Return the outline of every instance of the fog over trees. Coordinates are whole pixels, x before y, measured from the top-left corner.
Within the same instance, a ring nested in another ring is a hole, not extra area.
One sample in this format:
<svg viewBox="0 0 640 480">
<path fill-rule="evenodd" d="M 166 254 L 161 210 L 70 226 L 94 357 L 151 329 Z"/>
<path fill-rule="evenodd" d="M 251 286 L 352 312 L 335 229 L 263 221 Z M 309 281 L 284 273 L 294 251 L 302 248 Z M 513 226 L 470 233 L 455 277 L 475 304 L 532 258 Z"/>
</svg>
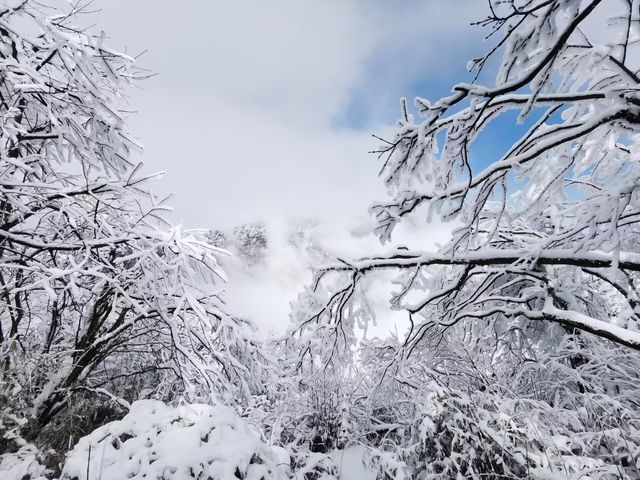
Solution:
<svg viewBox="0 0 640 480">
<path fill-rule="evenodd" d="M 389 196 L 370 206 L 381 248 L 351 256 L 337 255 L 340 246 L 327 244 L 316 220 L 292 221 L 278 237 L 301 271 L 313 273 L 311 282 L 301 282 L 289 310 L 286 333 L 261 330 L 254 320 L 237 313 L 226 300 L 227 274 L 247 280 L 273 255 L 274 234 L 268 223 L 241 223 L 233 229 L 173 225 L 166 200 L 153 195 L 151 174 L 127 125 L 129 96 L 150 75 L 133 57 L 110 49 L 105 35 L 75 26 L 91 11 L 89 3 L 55 11 L 33 0 L 0 4 L 0 478 L 28 480 L 57 479 L 385 479 L 640 479 L 640 164 L 636 147 L 640 139 L 640 0 L 488 0 L 485 17 L 469 28 L 482 28 L 488 38 L 485 55 L 469 60 L 470 82 L 454 84 L 444 98 L 400 99 L 400 118 L 391 137 L 376 136 L 379 174 Z M 418 230 L 424 243 L 407 248 L 394 235 L 402 224 Z M 443 222 L 451 227 L 447 243 L 433 249 L 433 228 Z M 477 148 L 483 138 L 508 147 L 495 156 Z"/>
</svg>

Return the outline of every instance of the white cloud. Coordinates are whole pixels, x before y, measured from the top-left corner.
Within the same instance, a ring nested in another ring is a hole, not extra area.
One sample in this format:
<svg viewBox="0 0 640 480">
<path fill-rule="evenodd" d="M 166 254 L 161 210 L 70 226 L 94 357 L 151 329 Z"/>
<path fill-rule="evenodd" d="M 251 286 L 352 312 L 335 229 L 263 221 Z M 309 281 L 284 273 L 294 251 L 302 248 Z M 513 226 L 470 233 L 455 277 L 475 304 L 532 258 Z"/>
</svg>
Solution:
<svg viewBox="0 0 640 480">
<path fill-rule="evenodd" d="M 405 90 L 438 64 L 438 72 L 451 64 L 450 56 L 464 44 L 464 35 L 452 39 L 451 32 L 468 23 L 466 17 L 475 18 L 474 1 L 463 0 L 452 16 L 450 2 L 386 2 L 363 0 L 306 0 L 181 1 L 168 6 L 150 0 L 104 0 L 94 3 L 103 9 L 96 20 L 108 31 L 116 47 L 127 45 L 131 54 L 149 49 L 140 62 L 160 74 L 142 85 L 145 91 L 136 94 L 132 104 L 140 111 L 131 120 L 132 129 L 145 146 L 144 160 L 149 170 L 167 170 L 167 175 L 158 187 L 161 192 L 175 191 L 176 220 L 183 220 L 190 226 L 230 225 L 278 213 L 296 215 L 307 214 L 333 218 L 364 214 L 368 204 L 382 195 L 382 188 L 376 178 L 377 162 L 367 151 L 376 146 L 369 133 L 389 129 L 384 123 L 393 123 L 396 113 L 375 105 L 396 105 L 400 95 L 413 93 Z M 381 125 L 365 132 L 334 128 L 333 121 L 354 98 L 366 103 L 365 113 L 373 119 L 367 125 Z"/>
<path fill-rule="evenodd" d="M 156 88 L 171 88 L 178 97 L 195 92 L 206 97 L 226 99 L 225 106 L 249 106 L 255 110 L 268 112 L 271 121 L 283 121 L 290 124 L 304 122 L 309 126 L 323 124 L 341 105 L 359 77 L 363 63 L 371 53 L 377 38 L 375 24 L 362 2 L 351 0 L 275 0 L 267 2 L 259 0 L 243 0 L 231 2 L 187 0 L 167 11 L 150 0 L 127 1 L 121 0 L 102 1 L 101 19 L 117 45 L 128 45 L 133 51 L 148 49 L 143 62 L 161 75 L 148 86 L 153 96 Z M 208 112 L 213 118 L 221 112 Z"/>
</svg>

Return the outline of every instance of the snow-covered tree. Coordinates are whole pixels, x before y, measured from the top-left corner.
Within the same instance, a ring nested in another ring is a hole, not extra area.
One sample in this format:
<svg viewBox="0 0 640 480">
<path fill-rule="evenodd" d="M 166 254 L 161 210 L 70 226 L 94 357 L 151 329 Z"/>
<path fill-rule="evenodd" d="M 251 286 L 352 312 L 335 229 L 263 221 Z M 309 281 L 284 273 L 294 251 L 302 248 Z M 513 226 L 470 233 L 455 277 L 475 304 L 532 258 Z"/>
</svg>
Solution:
<svg viewBox="0 0 640 480">
<path fill-rule="evenodd" d="M 498 45 L 505 53 L 494 87 L 475 83 L 455 85 L 452 95 L 432 103 L 419 97 L 414 101 L 421 121 L 416 121 L 405 101 L 396 137 L 382 147 L 383 168 L 381 174 L 392 193 L 392 200 L 372 206 L 381 240 L 388 241 L 396 224 L 408 215 L 438 216 L 458 222 L 450 243 L 438 253 L 400 251 L 329 267 L 328 271 L 342 270 L 363 274 L 376 269 L 401 269 L 407 272 L 407 292 L 428 285 L 430 291 L 422 298 L 401 305 L 413 314 L 438 310 L 438 322 L 449 325 L 470 319 L 496 316 L 551 322 L 590 333 L 639 350 L 640 336 L 635 329 L 639 311 L 635 283 L 640 264 L 637 239 L 640 169 L 636 155 L 640 114 L 634 45 L 637 33 L 636 3 L 627 1 L 625 16 L 611 19 L 614 26 L 603 39 L 600 27 L 591 40 L 587 19 L 605 25 L 608 11 L 617 1 L 575 1 L 494 2 L 491 16 L 482 23 L 504 33 Z M 474 141 L 484 133 L 497 135 L 490 122 L 515 110 L 524 131 L 503 154 L 493 160 L 470 162 Z M 611 323 L 602 310 L 602 296 L 616 295 L 625 313 L 619 324 Z M 485 57 L 473 60 L 469 66 L 481 70 L 499 49 L 492 49 Z M 411 333 L 417 340 L 426 326 Z"/>
<path fill-rule="evenodd" d="M 244 258 L 251 264 L 260 262 L 264 257 L 267 246 L 267 233 L 264 225 L 257 223 L 248 223 L 240 226 L 234 229 L 233 234 L 236 248 L 238 255 Z"/>
<path fill-rule="evenodd" d="M 130 57 L 107 48 L 104 34 L 97 35 L 74 27 L 82 7 L 63 15 L 30 0 L 4 3 L 0 8 L 0 301 L 0 409 L 9 404 L 17 411 L 31 411 L 30 434 L 35 435 L 68 404 L 73 393 L 125 394 L 138 378 L 146 378 L 130 396 L 141 393 L 163 399 L 216 397 L 231 402 L 258 389 L 260 355 L 251 324 L 226 313 L 220 295 L 220 284 L 224 277 L 216 259 L 225 252 L 206 242 L 205 234 L 173 227 L 166 219 L 166 206 L 147 190 L 148 179 L 130 154 L 139 147 L 126 130 L 126 88 L 146 75 Z"/>
<path fill-rule="evenodd" d="M 474 80 L 453 86 L 451 95 L 434 101 L 416 97 L 413 108 L 403 99 L 396 135 L 380 147 L 381 173 L 391 198 L 372 207 L 381 241 L 388 242 L 396 225 L 407 217 L 440 218 L 454 225 L 450 241 L 436 253 L 395 248 L 387 254 L 342 261 L 319 271 L 315 285 L 327 301 L 298 326 L 329 364 L 364 312 L 358 289 L 374 272 L 397 272 L 398 289 L 391 301 L 393 308 L 406 312 L 408 329 L 395 343 L 378 345 L 379 370 L 386 380 L 405 384 L 417 398 L 430 397 L 429 403 L 415 402 L 421 431 L 406 442 L 422 449 L 411 457 L 434 460 L 429 475 L 464 475 L 544 476 L 551 470 L 567 474 L 593 467 L 592 473 L 630 478 L 637 474 L 638 389 L 627 380 L 638 377 L 640 341 L 640 248 L 640 163 L 637 155 L 640 139 L 640 53 L 639 2 L 634 0 L 489 0 L 489 16 L 480 22 L 497 41 L 487 54 L 468 63 Z M 507 148 L 490 159 L 474 150 L 480 137 L 512 137 Z M 553 446 L 554 438 L 530 436 L 535 428 L 563 434 L 567 444 Z M 385 474 L 399 477 L 406 465 L 390 463 Z M 487 81 L 499 54 L 502 58 L 494 82 Z M 321 291 L 338 277 L 343 286 Z M 425 473 L 414 464 L 411 476 Z M 511 119 L 515 125 L 509 130 L 502 127 Z M 384 450 L 379 465 L 389 458 Z"/>
</svg>

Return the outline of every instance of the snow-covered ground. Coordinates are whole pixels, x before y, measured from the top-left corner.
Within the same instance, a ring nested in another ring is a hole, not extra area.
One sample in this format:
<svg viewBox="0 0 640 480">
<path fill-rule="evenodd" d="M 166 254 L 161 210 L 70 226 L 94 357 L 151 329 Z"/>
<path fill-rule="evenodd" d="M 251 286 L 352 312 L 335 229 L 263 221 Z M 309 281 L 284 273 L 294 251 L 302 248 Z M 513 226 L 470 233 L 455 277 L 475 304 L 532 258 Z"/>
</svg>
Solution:
<svg viewBox="0 0 640 480">
<path fill-rule="evenodd" d="M 80 440 L 67 456 L 61 479 L 93 480 L 98 479 L 104 480 L 174 478 L 207 478 L 224 479 L 237 478 L 273 480 L 284 480 L 289 477 L 289 457 L 284 449 L 266 445 L 255 430 L 228 407 L 195 404 L 172 407 L 158 401 L 142 400 L 133 403 L 129 412 L 123 419 L 104 425 Z"/>
<path fill-rule="evenodd" d="M 363 446 L 353 446 L 342 450 L 337 450 L 331 453 L 330 455 L 337 465 L 341 480 L 375 480 L 375 472 L 367 470 L 363 464 L 362 460 L 365 449 Z"/>
</svg>

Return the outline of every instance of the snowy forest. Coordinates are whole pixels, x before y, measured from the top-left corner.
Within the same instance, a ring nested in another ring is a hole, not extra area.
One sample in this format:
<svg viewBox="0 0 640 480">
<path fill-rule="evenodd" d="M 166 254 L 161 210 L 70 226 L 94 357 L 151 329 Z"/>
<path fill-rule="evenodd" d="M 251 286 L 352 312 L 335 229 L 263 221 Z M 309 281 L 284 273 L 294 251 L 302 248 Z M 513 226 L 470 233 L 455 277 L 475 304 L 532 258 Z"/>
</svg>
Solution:
<svg viewBox="0 0 640 480">
<path fill-rule="evenodd" d="M 480 57 L 449 59 L 465 66 L 469 75 L 448 86 L 448 94 L 399 99 L 399 117 L 392 132 L 369 132 L 376 144 L 369 164 L 387 193 L 369 208 L 376 244 L 360 243 L 347 254 L 323 235 L 326 226 L 310 217 L 280 227 L 278 245 L 310 276 L 302 276 L 279 329 L 266 328 L 237 307 L 250 292 L 242 283 L 267 272 L 275 237 L 269 224 L 239 222 L 233 228 L 175 223 L 170 200 L 155 192 L 156 170 L 131 127 L 129 100 L 153 73 L 153 65 L 112 47 L 112 38 L 91 25 L 91 1 L 55 9 L 35 0 L 1 0 L 0 15 L 0 480 L 253 480 L 640 479 L 640 151 L 640 0 L 481 0 L 483 13 L 472 26 L 485 37 Z M 495 155 L 477 147 L 487 140 L 507 147 Z M 402 227 L 418 232 L 406 243 L 397 234 Z M 446 241 L 433 242 L 435 228 L 446 227 Z M 209 162 L 232 162 L 212 151 Z M 369 234 L 354 224 L 355 238 Z M 205 207 L 233 210 L 232 204 Z"/>
</svg>

